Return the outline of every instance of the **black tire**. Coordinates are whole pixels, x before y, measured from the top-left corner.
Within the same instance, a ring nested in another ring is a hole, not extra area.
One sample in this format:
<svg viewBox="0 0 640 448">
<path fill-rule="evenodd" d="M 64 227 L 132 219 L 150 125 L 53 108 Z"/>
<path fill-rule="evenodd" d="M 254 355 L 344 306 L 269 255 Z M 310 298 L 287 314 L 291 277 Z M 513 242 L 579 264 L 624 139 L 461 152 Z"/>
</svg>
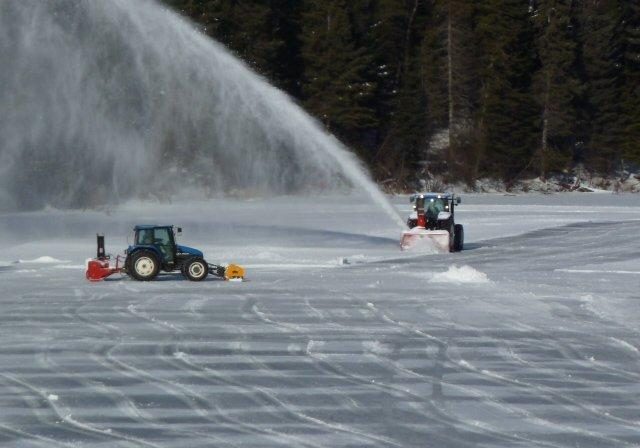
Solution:
<svg viewBox="0 0 640 448">
<path fill-rule="evenodd" d="M 185 277 L 191 281 L 201 281 L 205 280 L 208 274 L 208 265 L 204 259 L 197 257 L 195 257 L 188 260 L 185 264 L 183 268 L 183 273 Z"/>
<path fill-rule="evenodd" d="M 464 230 L 462 225 L 457 223 L 454 227 L 454 250 L 455 252 L 459 252 L 463 250 L 464 242 Z"/>
<path fill-rule="evenodd" d="M 449 251 L 450 253 L 455 251 L 455 228 L 452 226 L 447 227 L 442 228 L 449 231 Z"/>
<path fill-rule="evenodd" d="M 156 254 L 151 251 L 145 250 L 140 250 L 131 255 L 127 260 L 127 273 L 136 280 L 141 281 L 150 281 L 156 278 L 160 270 L 160 263 Z"/>
</svg>

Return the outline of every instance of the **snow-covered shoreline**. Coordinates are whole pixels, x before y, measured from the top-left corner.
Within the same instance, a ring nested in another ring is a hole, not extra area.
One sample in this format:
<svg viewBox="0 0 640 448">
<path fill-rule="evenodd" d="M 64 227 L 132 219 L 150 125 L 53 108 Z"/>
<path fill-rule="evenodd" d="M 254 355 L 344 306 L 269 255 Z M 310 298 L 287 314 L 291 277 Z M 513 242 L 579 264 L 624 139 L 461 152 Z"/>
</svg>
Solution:
<svg viewBox="0 0 640 448">
<path fill-rule="evenodd" d="M 519 179 L 508 182 L 501 180 L 486 178 L 477 179 L 471 186 L 461 182 L 448 183 L 443 176 L 430 174 L 417 182 L 417 188 L 423 190 L 439 191 L 443 190 L 461 193 L 497 193 L 514 194 L 537 193 L 546 194 L 576 192 L 589 193 L 640 193 L 640 172 L 622 172 L 615 176 L 604 176 L 590 173 L 583 170 L 576 170 L 575 172 L 551 175 L 544 179 L 540 177 Z"/>
</svg>

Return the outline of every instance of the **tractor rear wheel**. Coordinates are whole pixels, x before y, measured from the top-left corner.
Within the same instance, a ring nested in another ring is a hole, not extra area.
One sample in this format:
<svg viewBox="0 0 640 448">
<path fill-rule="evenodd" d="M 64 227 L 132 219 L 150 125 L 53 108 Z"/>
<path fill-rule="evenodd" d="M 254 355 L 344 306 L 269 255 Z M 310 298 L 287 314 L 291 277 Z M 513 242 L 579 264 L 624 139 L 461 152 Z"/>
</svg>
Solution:
<svg viewBox="0 0 640 448">
<path fill-rule="evenodd" d="M 459 252 L 463 250 L 464 240 L 464 230 L 462 225 L 457 223 L 454 227 L 454 251 Z"/>
<path fill-rule="evenodd" d="M 194 257 L 187 261 L 183 268 L 183 273 L 188 280 L 193 281 L 202 281 L 207 278 L 208 272 L 208 265 L 204 259 L 198 257 Z"/>
<path fill-rule="evenodd" d="M 140 250 L 131 255 L 130 260 L 128 260 L 128 264 L 127 273 L 136 280 L 141 281 L 150 281 L 156 278 L 160 270 L 160 264 L 156 256 L 153 252 L 146 250 Z"/>
</svg>

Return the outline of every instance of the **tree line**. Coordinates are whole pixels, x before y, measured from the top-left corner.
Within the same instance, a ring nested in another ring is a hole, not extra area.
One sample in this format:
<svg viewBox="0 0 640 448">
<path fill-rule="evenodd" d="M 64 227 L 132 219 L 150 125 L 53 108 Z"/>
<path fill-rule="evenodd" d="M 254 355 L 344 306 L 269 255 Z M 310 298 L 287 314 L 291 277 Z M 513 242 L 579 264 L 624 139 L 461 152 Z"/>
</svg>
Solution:
<svg viewBox="0 0 640 448">
<path fill-rule="evenodd" d="M 226 45 L 249 65 L 298 100 L 314 116 L 360 155 L 380 181 L 393 180 L 399 188 L 426 172 L 443 175 L 447 181 L 463 180 L 470 184 L 480 178 L 500 179 L 509 184 L 525 176 L 545 177 L 581 166 L 595 173 L 608 174 L 640 167 L 640 3 L 632 0 L 162 0 L 195 22 L 202 31 Z"/>
</svg>

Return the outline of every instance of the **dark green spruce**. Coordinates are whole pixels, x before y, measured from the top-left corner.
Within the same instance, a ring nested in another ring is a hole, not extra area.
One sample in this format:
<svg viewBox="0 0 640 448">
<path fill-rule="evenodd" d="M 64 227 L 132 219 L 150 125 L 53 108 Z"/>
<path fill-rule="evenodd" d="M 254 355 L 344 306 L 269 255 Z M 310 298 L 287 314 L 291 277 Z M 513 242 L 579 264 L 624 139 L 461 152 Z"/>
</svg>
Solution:
<svg viewBox="0 0 640 448">
<path fill-rule="evenodd" d="M 486 177 L 503 180 L 509 185 L 525 177 L 548 177 L 581 166 L 594 173 L 613 175 L 640 169 L 640 4 L 626 0 L 171 0 L 161 0 L 195 22 L 202 31 L 226 45 L 245 62 L 296 99 L 330 131 L 337 135 L 367 163 L 378 180 L 395 189 L 411 189 L 417 179 L 439 174 L 449 181 L 465 181 L 472 186 L 477 179 Z"/>
</svg>

